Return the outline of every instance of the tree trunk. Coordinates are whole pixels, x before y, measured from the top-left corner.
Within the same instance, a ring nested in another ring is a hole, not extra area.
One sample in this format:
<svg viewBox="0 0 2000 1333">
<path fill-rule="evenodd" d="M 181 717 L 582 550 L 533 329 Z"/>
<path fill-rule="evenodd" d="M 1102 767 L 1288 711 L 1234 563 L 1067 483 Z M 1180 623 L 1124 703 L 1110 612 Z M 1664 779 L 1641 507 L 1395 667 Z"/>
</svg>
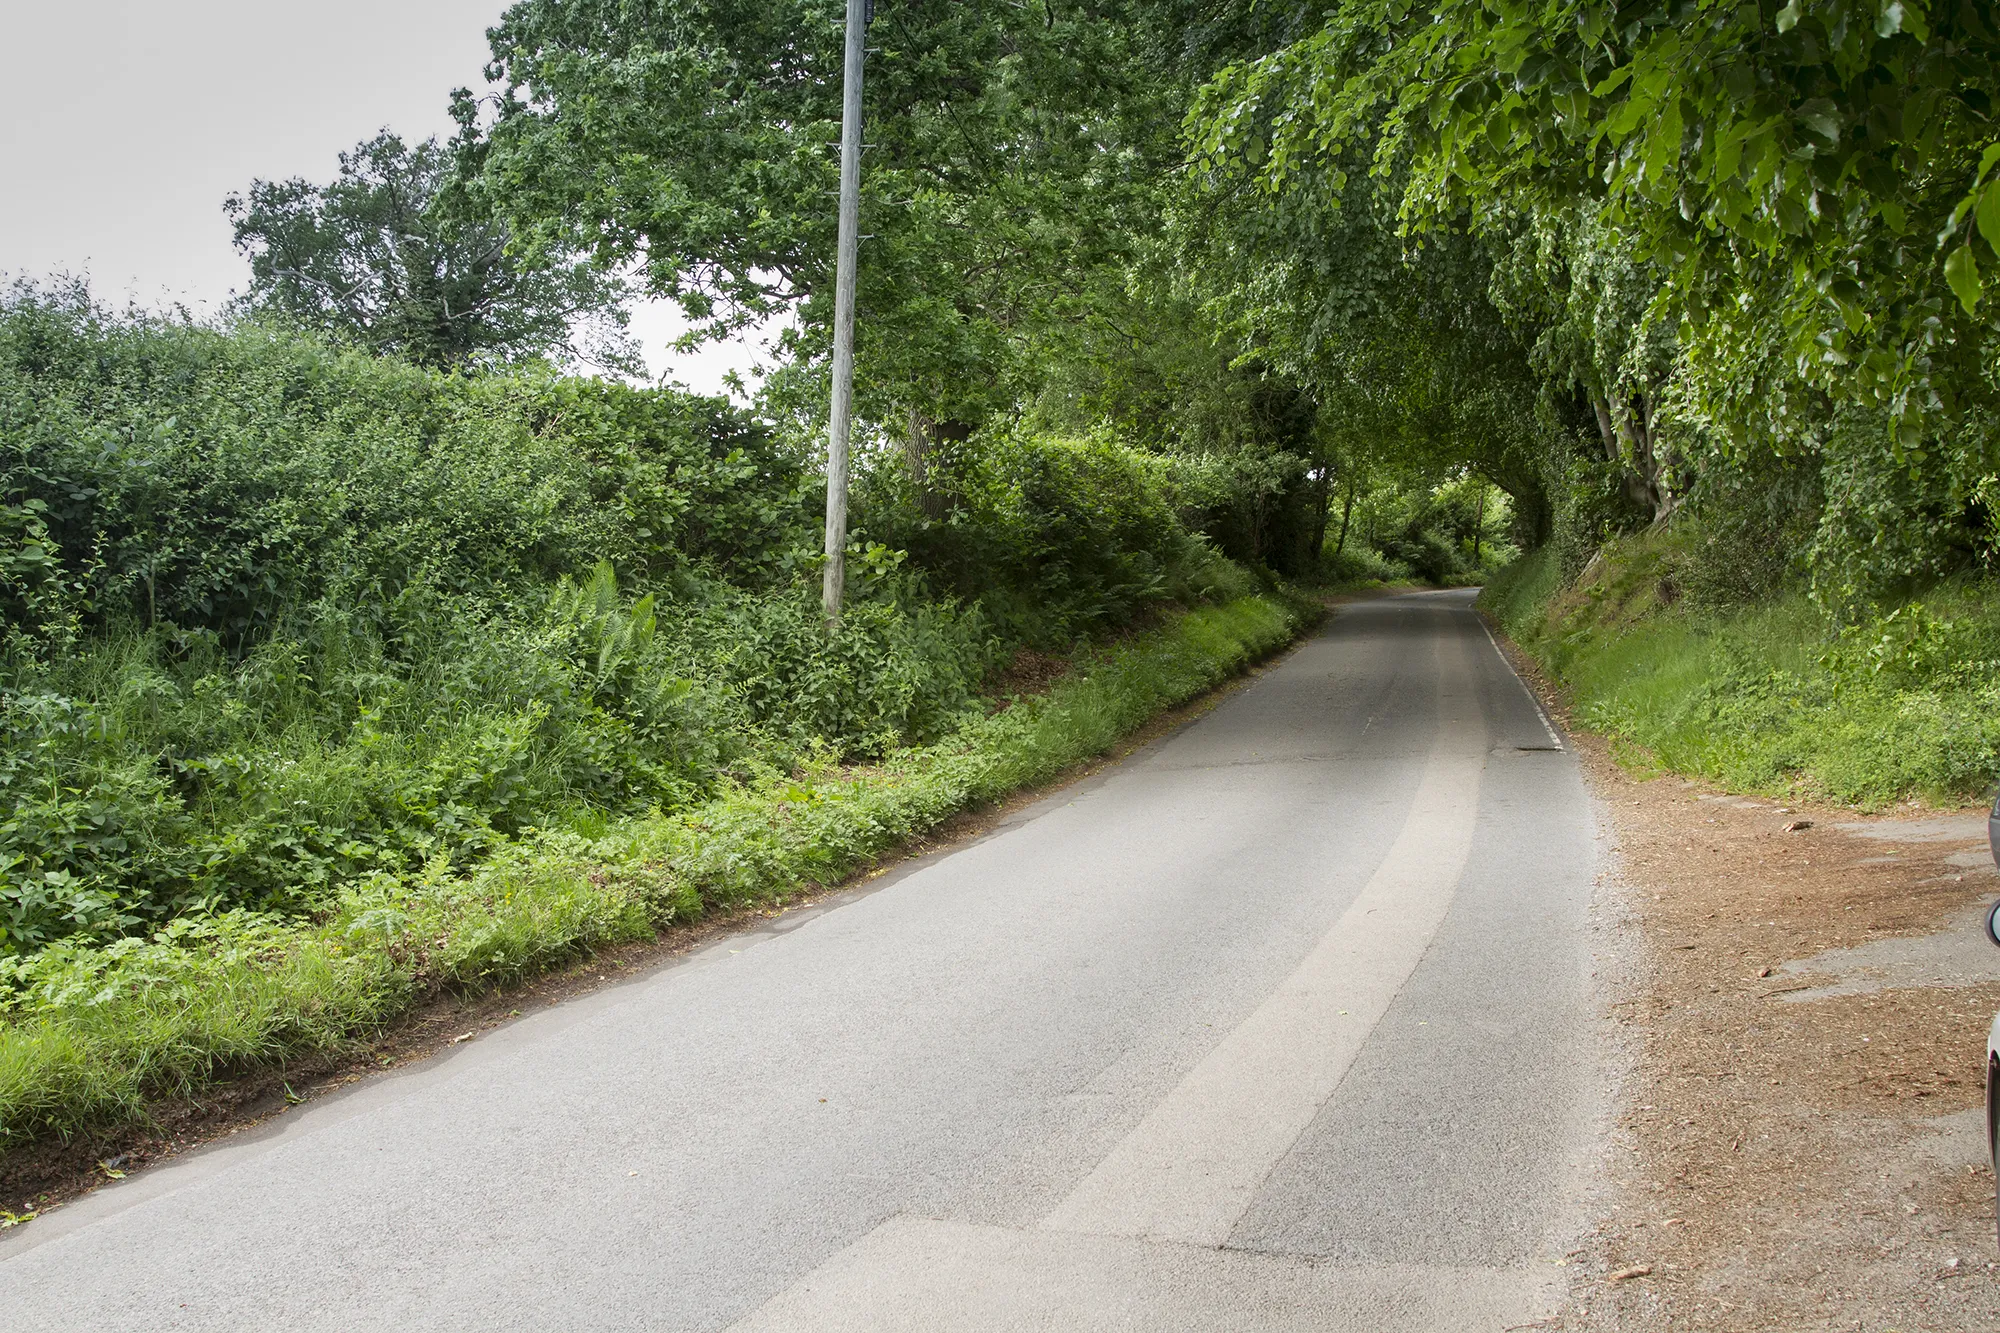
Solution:
<svg viewBox="0 0 2000 1333">
<path fill-rule="evenodd" d="M 1678 506 L 1667 479 L 1666 460 L 1657 453 L 1657 408 L 1654 394 L 1635 394 L 1619 401 L 1614 409 L 1593 394 L 1591 401 L 1608 460 L 1623 467 L 1622 488 L 1634 505 L 1650 515 L 1655 526 L 1664 523 Z"/>
<path fill-rule="evenodd" d="M 1473 538 L 1473 548 L 1472 555 L 1475 568 L 1480 564 L 1481 539 L 1483 534 L 1483 518 L 1487 486 L 1482 478 L 1478 491 Z"/>
<path fill-rule="evenodd" d="M 1324 540 L 1330 521 L 1330 513 L 1333 490 L 1333 478 L 1331 466 L 1322 468 L 1317 487 L 1318 492 L 1315 508 L 1316 517 L 1310 549 L 1309 565 L 1316 568 L 1324 554 Z"/>
<path fill-rule="evenodd" d="M 915 492 L 919 512 L 928 520 L 939 521 L 946 515 L 947 499 L 933 481 L 934 457 L 937 446 L 945 442 L 963 442 L 973 431 L 970 423 L 954 420 L 936 421 L 918 408 L 910 408 L 903 444 L 907 470 Z"/>
<path fill-rule="evenodd" d="M 1600 434 L 1607 461 L 1617 463 L 1624 461 L 1618 433 L 1608 406 L 1601 398 L 1593 394 L 1590 401 Z"/>
<path fill-rule="evenodd" d="M 1350 471 L 1347 494 L 1344 504 L 1342 521 L 1336 545 L 1336 557 L 1343 552 L 1346 538 L 1348 534 L 1356 496 L 1357 476 Z"/>
</svg>

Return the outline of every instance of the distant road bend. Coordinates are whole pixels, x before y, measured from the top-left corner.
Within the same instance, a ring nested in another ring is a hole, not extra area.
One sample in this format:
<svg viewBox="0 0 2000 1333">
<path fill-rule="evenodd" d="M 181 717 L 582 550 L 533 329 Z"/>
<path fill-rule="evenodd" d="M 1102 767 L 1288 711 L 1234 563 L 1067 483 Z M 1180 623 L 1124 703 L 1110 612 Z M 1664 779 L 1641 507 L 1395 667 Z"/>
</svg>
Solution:
<svg viewBox="0 0 2000 1333">
<path fill-rule="evenodd" d="M 985 839 L 621 985 L 526 1018 L 412 1070 L 366 1083 L 94 1195 L 0 1239 L 0 1306 L 20 1329 L 1045 1330 L 1325 1330 L 1495 1333 L 1554 1313 L 1601 1122 L 1604 1061 L 1595 1024 L 1588 910 L 1597 857 L 1594 816 L 1578 770 L 1459 592 L 1354 603 L 1287 659 L 1183 731 L 1015 816 Z"/>
</svg>

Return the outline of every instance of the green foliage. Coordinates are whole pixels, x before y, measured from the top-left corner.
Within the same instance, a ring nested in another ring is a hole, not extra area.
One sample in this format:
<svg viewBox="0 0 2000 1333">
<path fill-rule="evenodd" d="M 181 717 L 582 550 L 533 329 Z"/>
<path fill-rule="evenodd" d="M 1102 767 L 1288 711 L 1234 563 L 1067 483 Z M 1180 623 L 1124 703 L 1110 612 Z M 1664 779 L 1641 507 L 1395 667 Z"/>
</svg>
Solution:
<svg viewBox="0 0 2000 1333">
<path fill-rule="evenodd" d="M 460 94 L 461 147 L 473 193 L 511 220 L 531 249 L 590 250 L 608 270 L 642 263 L 650 291 L 677 300 L 702 332 L 716 332 L 783 309 L 800 311 L 790 348 L 802 357 L 824 357 L 832 301 L 844 8 L 837 0 L 797 0 L 768 4 L 521 0 L 490 31 L 498 114 L 482 128 L 483 101 Z M 1146 39 L 1117 8 L 921 0 L 881 8 L 870 31 L 864 95 L 868 150 L 861 209 L 868 238 L 860 271 L 858 388 L 864 416 L 901 425 L 910 413 L 974 426 L 1007 402 L 1032 332 L 1074 315 L 1073 275 L 1118 258 L 1149 209 L 1156 173 L 1172 158 L 1175 106 L 1143 75 L 1134 46 Z"/>
<path fill-rule="evenodd" d="M 1803 350 L 1825 333 L 1858 370 L 1863 389 L 1906 387 L 1945 282 L 1977 298 L 1978 280 L 1969 239 L 1986 218 L 2000 224 L 2000 194 L 1988 206 L 1988 179 L 2000 150 L 1988 147 L 2000 33 L 1984 6 L 1835 0 L 1730 10 L 1572 0 L 1525 6 L 1407 6 L 1399 0 L 1357 0 L 1334 8 L 1320 32 L 1222 80 L 1211 95 L 1208 148 L 1256 154 L 1270 179 L 1313 168 L 1325 149 L 1383 130 L 1377 160 L 1410 164 L 1406 217 L 1451 216 L 1460 206 L 1557 205 L 1602 194 L 1612 222 L 1699 292 L 1714 278 L 1732 282 L 1744 258 L 1785 271 L 1793 300 L 1781 312 Z M 1338 89 L 1293 117 L 1259 114 L 1306 85 Z"/>
<path fill-rule="evenodd" d="M 535 831 L 688 808 L 755 774 L 786 771 L 809 758 L 866 759 L 952 733 L 978 710 L 978 685 L 1023 641 L 1058 651 L 1168 606 L 1251 592 L 1247 579 L 1182 526 L 1175 505 L 1197 487 L 1173 461 L 1135 453 L 1109 437 L 993 436 L 939 472 L 957 497 L 944 521 L 932 521 L 891 468 L 864 494 L 850 607 L 830 639 L 815 596 L 816 498 L 792 457 L 755 421 L 719 403 L 530 371 L 465 379 L 253 327 L 230 333 L 145 316 L 108 316 L 80 294 L 18 289 L 0 315 L 0 492 L 13 533 L 4 570 L 9 654 L 0 667 L 0 954 L 150 932 L 192 912 L 317 913 L 354 885 L 433 863 L 475 864 Z"/>
<path fill-rule="evenodd" d="M 1204 313 L 1187 302 L 1182 276 L 1147 269 L 1141 293 L 1092 291 L 1086 315 L 1052 336 L 1027 419 L 1033 428 L 1067 436 L 1109 432 L 1156 455 L 1183 522 L 1201 532 L 1231 559 L 1296 577 L 1310 570 L 1325 527 L 1335 473 L 1347 471 L 1330 419 L 1291 376 L 1253 358 L 1237 358 Z"/>
<path fill-rule="evenodd" d="M 1049 778 L 1098 753 L 1154 714 L 1203 691 L 1289 640 L 1307 611 L 1256 597 L 1195 611 L 1105 652 L 1088 656 L 1049 695 L 994 714 L 973 713 L 932 746 L 891 750 L 867 770 L 846 769 L 821 756 L 790 771 L 760 770 L 686 810 L 609 820 L 593 830 L 527 830 L 466 865 L 441 852 L 409 873 L 378 870 L 339 889 L 310 920 L 288 920 L 242 911 L 196 913 L 100 948 L 73 939 L 25 956 L 0 957 L 0 1147 L 141 1113 L 148 1098 L 189 1090 L 222 1072 L 269 1065 L 309 1051 L 340 1049 L 436 987 L 491 985 L 672 922 L 788 894 L 804 881 L 832 882 L 961 808 Z M 623 643 L 638 616 L 585 589 L 561 601 L 595 607 Z"/>
<path fill-rule="evenodd" d="M 1525 644 L 1532 638 L 1548 605 L 1563 585 L 1562 573 L 1553 548 L 1545 546 L 1522 556 L 1499 571 L 1484 584 L 1479 599 L 1479 606 L 1490 613 L 1508 635 Z"/>
<path fill-rule="evenodd" d="M 297 609 L 327 600 L 386 627 L 400 598 L 431 595 L 504 605 L 603 558 L 642 578 L 701 563 L 776 572 L 786 554 L 809 543 L 810 510 L 795 466 L 750 420 L 719 402 L 540 373 L 475 379 L 441 374 L 252 328 L 229 334 L 160 317 L 111 317 L 80 292 L 15 288 L 0 305 L 0 514 L 8 525 L 0 604 L 18 648 L 122 619 L 217 635 L 234 648 Z"/>
<path fill-rule="evenodd" d="M 858 514 L 866 533 L 904 551 L 942 586 L 967 599 L 978 597 L 1002 638 L 1052 647 L 1115 627 L 1169 600 L 1198 601 L 1235 587 L 1238 575 L 1183 523 L 1183 516 L 1200 521 L 1216 480 L 1195 460 L 1132 451 L 1105 432 L 1072 439 L 1021 429 L 984 432 L 936 462 L 930 485 L 947 501 L 938 517 L 928 516 L 909 491 L 907 476 L 892 461 L 871 471 L 858 492 Z"/>
<path fill-rule="evenodd" d="M 1678 596 L 1677 579 L 1687 560 L 1687 537 L 1643 539 L 1613 547 L 1585 579 L 1564 589 L 1551 553 L 1538 553 L 1489 586 L 1483 599 L 1505 627 L 1563 683 L 1584 723 L 1643 749 L 1663 765 L 1741 790 L 1829 799 L 1874 807 L 1914 794 L 1950 804 L 1988 798 L 2000 772 L 2000 603 L 1990 583 L 1947 584 L 1918 599 L 1878 608 L 1838 629 L 1797 593 L 1719 610 L 1695 606 Z"/>
<path fill-rule="evenodd" d="M 624 330 L 619 285 L 582 263 L 559 258 L 528 262 L 510 251 L 508 230 L 449 197 L 453 159 L 433 138 L 411 147 L 386 130 L 341 156 L 339 178 L 330 184 L 258 180 L 226 201 L 238 248 L 251 259 L 250 307 L 323 334 L 424 365 L 451 367 L 508 362 L 560 353 L 625 370 L 644 369 Z"/>
<path fill-rule="evenodd" d="M 866 129 L 856 386 L 863 431 L 902 446 L 913 508 L 939 523 L 977 431 L 1083 438 L 1103 429 L 1156 453 L 1216 463 L 1202 512 L 1181 511 L 1227 557 L 1293 575 L 1311 569 L 1322 541 L 1336 466 L 1319 406 L 1290 371 L 1244 360 L 1228 336 L 1234 321 L 1190 308 L 1188 273 L 1175 270 L 1159 245 L 1182 153 L 1176 129 L 1190 89 L 1216 60 L 1296 29 L 1294 21 L 1155 5 L 934 4 L 883 8 L 871 30 L 864 94 Z M 552 254 L 588 248 L 608 270 L 643 263 L 650 290 L 678 300 L 704 337 L 783 310 L 797 316 L 778 341 L 786 364 L 765 382 L 762 402 L 804 441 L 821 429 L 831 288 L 843 8 L 817 0 L 752 10 L 722 2 L 675 6 L 523 1 L 491 32 L 497 115 L 485 124 L 482 99 L 458 99 L 468 189 Z M 1037 593 L 1120 613 L 1146 579 L 1106 575 Z M 871 533 L 899 549 L 909 542 L 875 517 Z"/>
<path fill-rule="evenodd" d="M 757 593 L 705 585 L 669 602 L 629 601 L 604 565 L 583 588 L 558 588 L 539 616 L 467 615 L 439 601 L 405 600 L 391 636 L 378 636 L 331 612 L 292 621 L 239 661 L 206 646 L 179 650 L 166 631 L 129 631 L 40 674 L 37 688 L 0 693 L 0 785 L 11 811 L 0 824 L 0 945 L 21 950 L 78 931 L 99 937 L 221 903 L 309 911 L 342 885 L 382 870 L 405 872 L 435 856 L 478 857 L 528 827 L 576 818 L 579 812 L 677 808 L 702 798 L 742 763 L 778 763 L 808 747 L 861 755 L 949 730 L 966 711 L 996 652 L 982 617 L 944 602 L 873 600 L 856 605 L 830 644 L 806 589 Z"/>
<path fill-rule="evenodd" d="M 999 651 L 978 609 L 930 597 L 919 574 L 875 583 L 831 643 L 798 573 L 812 570 L 811 500 L 795 466 L 753 422 L 717 403 L 542 374 L 464 380 L 252 328 L 233 334 L 143 317 L 111 318 L 78 294 L 18 291 L 0 314 L 0 494 L 12 531 L 0 594 L 9 625 L 0 701 L 0 953 L 157 927 L 183 913 L 240 906 L 299 913 L 374 872 L 405 873 L 439 855 L 475 859 L 531 826 L 703 800 L 737 765 L 784 762 L 807 747 L 864 755 L 950 730 Z"/>
<path fill-rule="evenodd" d="M 1204 294 L 1203 315 L 1243 363 L 1266 362 L 1315 407 L 1324 462 L 1339 471 L 1439 481 L 1468 466 L 1508 492 L 1533 541 L 1546 537 L 1548 425 L 1537 414 L 1540 381 L 1527 345 L 1492 294 L 1495 263 L 1480 238 L 1464 228 L 1439 228 L 1415 248 L 1397 234 L 1393 195 L 1365 177 L 1365 160 L 1351 150 L 1327 162 L 1324 172 L 1290 179 L 1283 190 L 1260 189 L 1253 166 L 1231 158 L 1213 158 L 1191 175 L 1172 227 L 1181 282 Z"/>
<path fill-rule="evenodd" d="M 1760 534 L 1766 544 L 1805 541 L 1804 577 L 1823 606 L 1846 615 L 1940 577 L 1994 568 L 1997 443 L 1993 365 L 2000 315 L 1983 293 L 2000 235 L 2000 146 L 1991 142 L 2000 30 L 1988 6 L 1816 0 L 1770 9 L 1562 0 L 1536 5 L 1407 5 L 1398 0 L 1351 0 L 1326 11 L 1317 30 L 1225 70 L 1206 88 L 1188 124 L 1211 175 L 1263 242 L 1263 271 L 1308 271 L 1326 236 L 1352 252 L 1357 217 L 1391 211 L 1406 260 L 1436 270 L 1469 235 L 1493 258 L 1487 293 L 1527 353 L 1548 434 L 1540 473 L 1553 501 L 1550 529 L 1575 568 L 1601 540 L 1716 502 L 1711 476 L 1811 464 L 1819 473 Z M 1330 290 L 1356 293 L 1345 305 L 1269 283 L 1270 305 L 1319 338 L 1359 314 L 1362 349 L 1388 343 L 1373 267 L 1347 264 Z M 1278 342 L 1294 335 L 1256 309 Z M 1536 395 L 1508 389 L 1517 414 Z M 1349 349 L 1333 373 L 1367 360 Z"/>
<path fill-rule="evenodd" d="M 1362 496 L 1350 518 L 1336 576 L 1420 581 L 1438 586 L 1478 582 L 1487 572 L 1505 565 L 1517 551 L 1504 537 L 1510 521 L 1505 495 L 1479 477 L 1466 476 L 1435 485 L 1421 483 L 1378 484 Z"/>
</svg>

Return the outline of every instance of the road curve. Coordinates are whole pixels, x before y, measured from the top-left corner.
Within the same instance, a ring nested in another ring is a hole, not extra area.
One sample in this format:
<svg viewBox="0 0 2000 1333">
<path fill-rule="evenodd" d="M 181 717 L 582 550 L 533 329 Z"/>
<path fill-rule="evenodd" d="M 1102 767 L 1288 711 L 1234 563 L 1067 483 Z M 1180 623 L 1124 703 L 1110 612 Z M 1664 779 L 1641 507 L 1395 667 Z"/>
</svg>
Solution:
<svg viewBox="0 0 2000 1333">
<path fill-rule="evenodd" d="M 0 1239 L 0 1307 L 10 1328 L 91 1329 L 1231 1330 L 1491 1331 L 1551 1315 L 1601 1131 L 1605 1067 L 1589 958 L 1596 822 L 1577 767 L 1459 592 L 1351 604 L 1284 661 L 1188 727 L 1014 817 L 979 841 L 615 987 L 523 1019 L 411 1070 L 369 1082 L 102 1191 Z"/>
</svg>

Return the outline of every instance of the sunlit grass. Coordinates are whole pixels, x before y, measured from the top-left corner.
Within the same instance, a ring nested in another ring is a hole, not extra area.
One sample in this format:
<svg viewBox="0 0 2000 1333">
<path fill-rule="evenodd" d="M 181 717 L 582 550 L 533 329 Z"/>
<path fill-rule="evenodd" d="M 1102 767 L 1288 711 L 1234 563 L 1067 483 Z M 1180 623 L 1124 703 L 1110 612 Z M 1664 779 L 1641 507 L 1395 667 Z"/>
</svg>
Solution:
<svg viewBox="0 0 2000 1333">
<path fill-rule="evenodd" d="M 1827 799 L 1873 808 L 1911 796 L 1950 805 L 1987 799 L 2000 775 L 2000 590 L 1987 583 L 1948 584 L 1840 627 L 1802 596 L 1793 595 L 1742 609 L 1689 609 L 1660 594 L 1654 548 L 1642 542 L 1609 552 L 1605 564 L 1570 589 L 1559 589 L 1552 560 L 1544 553 L 1527 559 L 1488 589 L 1485 602 L 1501 622 L 1565 686 L 1582 723 L 1644 750 L 1665 768 L 1706 778 L 1736 790 Z"/>
</svg>

